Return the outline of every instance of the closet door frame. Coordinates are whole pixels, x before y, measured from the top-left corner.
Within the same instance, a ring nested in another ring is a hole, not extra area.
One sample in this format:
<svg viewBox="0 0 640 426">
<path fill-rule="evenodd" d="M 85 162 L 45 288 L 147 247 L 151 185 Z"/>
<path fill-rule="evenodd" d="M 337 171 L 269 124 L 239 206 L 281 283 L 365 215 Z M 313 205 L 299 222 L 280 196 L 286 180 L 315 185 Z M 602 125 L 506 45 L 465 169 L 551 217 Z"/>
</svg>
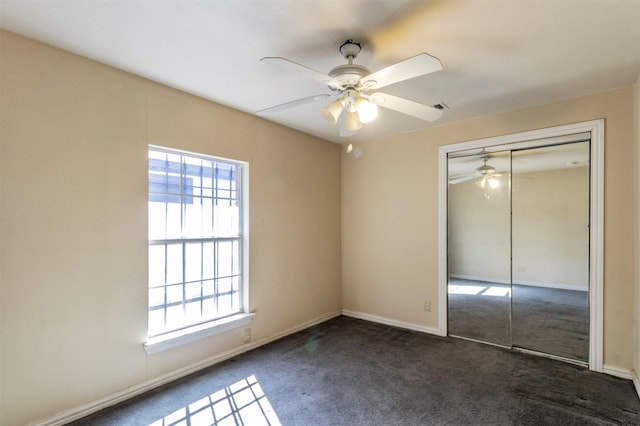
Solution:
<svg viewBox="0 0 640 426">
<path fill-rule="evenodd" d="M 448 153 L 507 144 L 509 149 L 517 149 L 548 145 L 544 140 L 585 132 L 591 132 L 590 157 L 590 181 L 589 278 L 589 308 L 590 312 L 589 333 L 589 370 L 603 372 L 603 313 L 604 219 L 604 119 L 596 120 L 488 138 L 474 140 L 440 146 L 439 151 L 439 319 L 438 333 L 443 336 L 447 335 L 448 296 L 447 239 L 448 172 L 447 167 Z"/>
</svg>

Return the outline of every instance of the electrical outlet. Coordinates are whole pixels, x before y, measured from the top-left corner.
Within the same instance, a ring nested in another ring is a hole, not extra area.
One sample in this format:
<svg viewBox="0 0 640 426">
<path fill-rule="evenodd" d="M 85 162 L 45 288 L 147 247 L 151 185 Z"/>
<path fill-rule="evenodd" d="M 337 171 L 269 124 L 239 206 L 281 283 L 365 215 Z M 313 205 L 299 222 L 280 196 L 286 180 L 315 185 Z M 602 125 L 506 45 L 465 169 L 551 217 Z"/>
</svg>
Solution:
<svg viewBox="0 0 640 426">
<path fill-rule="evenodd" d="M 425 301 L 424 304 L 424 309 L 426 312 L 430 312 L 431 310 L 431 301 Z"/>
<path fill-rule="evenodd" d="M 248 328 L 244 329 L 244 343 L 247 343 L 251 341 L 251 328 Z"/>
</svg>

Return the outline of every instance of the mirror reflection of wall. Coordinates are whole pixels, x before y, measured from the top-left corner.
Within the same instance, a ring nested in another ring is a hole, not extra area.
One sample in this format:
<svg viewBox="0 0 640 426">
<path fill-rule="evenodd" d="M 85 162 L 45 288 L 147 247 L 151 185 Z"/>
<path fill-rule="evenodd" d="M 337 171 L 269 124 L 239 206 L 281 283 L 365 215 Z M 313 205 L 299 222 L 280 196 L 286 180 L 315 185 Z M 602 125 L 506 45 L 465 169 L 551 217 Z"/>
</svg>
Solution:
<svg viewBox="0 0 640 426">
<path fill-rule="evenodd" d="M 508 283 L 510 279 L 510 227 L 509 220 L 510 210 L 508 161 L 506 169 L 492 177 L 494 182 L 498 182 L 497 186 L 480 187 L 483 178 L 475 176 L 471 179 L 450 185 L 448 197 L 449 203 L 449 272 L 451 276 L 484 281 Z M 462 161 L 469 162 L 468 159 L 455 158 L 450 160 L 450 164 Z M 470 164 L 481 164 L 478 160 Z"/>
<path fill-rule="evenodd" d="M 589 273 L 589 141 L 512 152 L 512 346 L 588 362 L 589 307 L 588 303 Z M 567 159 L 562 164 L 549 164 L 544 160 L 550 157 Z"/>
<path fill-rule="evenodd" d="M 513 207 L 513 283 L 573 288 L 587 290 L 588 285 L 589 223 L 589 193 L 588 142 L 575 144 L 547 147 L 513 152 L 513 183 L 512 187 Z M 541 167 L 536 165 L 536 155 L 551 155 L 560 148 L 572 150 L 571 159 L 565 167 L 557 169 L 544 169 L 544 161 Z"/>
<path fill-rule="evenodd" d="M 587 141 L 511 150 L 506 147 L 455 153 L 451 153 L 448 160 L 449 180 L 447 199 L 449 288 L 448 293 L 448 329 L 450 335 L 549 354 L 577 361 L 588 361 L 589 339 L 589 143 L 587 134 L 573 138 Z"/>
<path fill-rule="evenodd" d="M 448 192 L 448 224 L 449 310 L 449 334 L 506 346 L 510 346 L 510 243 L 509 152 L 496 153 L 484 153 L 449 159 L 449 168 L 451 177 Z M 487 166 L 495 169 L 481 169 Z M 482 174 L 483 170 L 491 172 Z M 492 184 L 486 184 L 489 179 Z"/>
</svg>

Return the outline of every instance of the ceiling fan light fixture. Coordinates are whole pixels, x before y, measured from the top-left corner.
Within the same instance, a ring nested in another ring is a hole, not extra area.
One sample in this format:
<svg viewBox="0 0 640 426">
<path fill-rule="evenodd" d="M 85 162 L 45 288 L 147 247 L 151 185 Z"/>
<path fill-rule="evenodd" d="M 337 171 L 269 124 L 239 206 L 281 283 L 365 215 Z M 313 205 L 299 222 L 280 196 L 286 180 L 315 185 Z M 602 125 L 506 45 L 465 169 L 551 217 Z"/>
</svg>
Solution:
<svg viewBox="0 0 640 426">
<path fill-rule="evenodd" d="M 358 114 L 359 120 L 363 123 L 369 123 L 377 118 L 378 112 L 378 106 L 361 97 L 356 100 L 356 109 Z"/>
<path fill-rule="evenodd" d="M 323 115 L 330 123 L 335 124 L 337 123 L 340 116 L 344 108 L 344 104 L 342 99 L 338 99 L 321 109 Z"/>
<path fill-rule="evenodd" d="M 358 130 L 362 128 L 363 126 L 362 122 L 360 120 L 357 112 L 346 111 L 345 123 L 345 127 L 347 131 L 353 132 Z"/>
</svg>

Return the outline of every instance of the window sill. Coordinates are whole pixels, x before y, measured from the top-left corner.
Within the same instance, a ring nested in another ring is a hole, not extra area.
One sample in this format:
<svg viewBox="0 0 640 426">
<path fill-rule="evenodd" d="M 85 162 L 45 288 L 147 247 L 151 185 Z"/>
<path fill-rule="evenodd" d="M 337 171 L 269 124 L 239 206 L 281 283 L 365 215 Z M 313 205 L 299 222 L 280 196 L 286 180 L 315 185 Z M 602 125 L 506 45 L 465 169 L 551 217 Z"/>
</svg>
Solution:
<svg viewBox="0 0 640 426">
<path fill-rule="evenodd" d="M 160 352 L 186 344 L 200 339 L 249 324 L 252 320 L 255 314 L 251 313 L 242 313 L 210 322 L 149 339 L 143 345 L 147 354 L 152 354 Z"/>
</svg>

